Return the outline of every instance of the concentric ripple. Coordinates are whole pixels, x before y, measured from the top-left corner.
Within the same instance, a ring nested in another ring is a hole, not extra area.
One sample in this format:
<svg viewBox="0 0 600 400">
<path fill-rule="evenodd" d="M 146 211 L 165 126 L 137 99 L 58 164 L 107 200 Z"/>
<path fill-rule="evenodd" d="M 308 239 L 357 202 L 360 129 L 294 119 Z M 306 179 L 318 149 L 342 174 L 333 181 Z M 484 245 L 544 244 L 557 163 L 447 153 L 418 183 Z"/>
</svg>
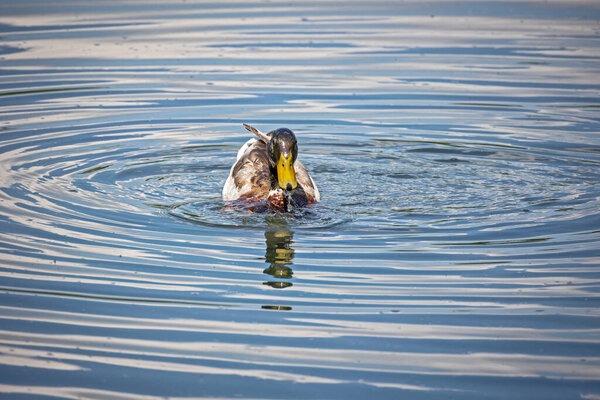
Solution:
<svg viewBox="0 0 600 400">
<path fill-rule="evenodd" d="M 132 399 L 187 398 L 343 399 L 456 398 L 600 399 L 600 229 L 599 7 L 593 2 L 385 2 L 205 3 L 69 2 L 3 4 L 0 24 L 0 398 Z M 241 124 L 247 122 L 265 131 L 284 126 L 297 132 L 301 159 L 313 176 L 323 197 L 317 205 L 290 213 L 254 213 L 223 203 L 220 192 L 239 147 L 250 137 Z"/>
</svg>

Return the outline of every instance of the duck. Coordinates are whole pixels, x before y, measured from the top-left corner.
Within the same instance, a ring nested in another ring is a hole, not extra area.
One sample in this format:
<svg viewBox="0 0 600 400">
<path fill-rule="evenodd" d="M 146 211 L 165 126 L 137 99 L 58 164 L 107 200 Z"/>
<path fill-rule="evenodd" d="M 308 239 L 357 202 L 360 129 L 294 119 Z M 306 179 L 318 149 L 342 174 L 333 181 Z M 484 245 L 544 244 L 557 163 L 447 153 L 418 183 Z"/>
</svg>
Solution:
<svg viewBox="0 0 600 400">
<path fill-rule="evenodd" d="M 258 137 L 247 141 L 238 151 L 236 160 L 231 169 L 222 191 L 222 197 L 225 202 L 234 202 L 250 209 L 258 209 L 262 208 L 279 211 L 290 211 L 296 208 L 305 207 L 320 201 L 320 193 L 313 179 L 306 168 L 298 159 L 298 145 L 296 137 L 293 131 L 287 128 L 278 128 L 266 134 L 247 124 L 242 125 Z"/>
</svg>

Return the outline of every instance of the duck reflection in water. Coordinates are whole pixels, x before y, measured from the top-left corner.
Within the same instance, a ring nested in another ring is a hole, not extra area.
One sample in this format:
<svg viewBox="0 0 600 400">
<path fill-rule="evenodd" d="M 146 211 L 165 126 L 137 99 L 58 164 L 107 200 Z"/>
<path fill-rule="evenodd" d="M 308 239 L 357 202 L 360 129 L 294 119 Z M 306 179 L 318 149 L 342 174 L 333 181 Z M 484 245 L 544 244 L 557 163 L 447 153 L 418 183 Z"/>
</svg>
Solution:
<svg viewBox="0 0 600 400">
<path fill-rule="evenodd" d="M 281 223 L 277 224 L 271 224 L 265 233 L 266 245 L 265 262 L 270 265 L 262 272 L 275 278 L 288 280 L 292 278 L 293 272 L 291 267 L 294 256 L 294 250 L 292 246 L 293 242 L 293 234 L 286 223 Z M 292 286 L 292 283 L 288 281 L 268 281 L 263 284 L 280 289 Z"/>
</svg>

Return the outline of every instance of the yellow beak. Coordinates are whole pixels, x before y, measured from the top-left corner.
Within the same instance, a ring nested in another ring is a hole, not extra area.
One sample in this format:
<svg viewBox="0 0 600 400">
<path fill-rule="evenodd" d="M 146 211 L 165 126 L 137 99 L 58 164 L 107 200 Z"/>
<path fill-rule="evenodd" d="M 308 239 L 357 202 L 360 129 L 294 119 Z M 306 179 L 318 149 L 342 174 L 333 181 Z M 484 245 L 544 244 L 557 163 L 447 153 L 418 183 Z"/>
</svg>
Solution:
<svg viewBox="0 0 600 400">
<path fill-rule="evenodd" d="M 278 183 L 280 188 L 288 190 L 288 185 L 291 185 L 292 190 L 297 187 L 297 183 L 293 166 L 292 155 L 290 154 L 286 159 L 281 153 L 277 167 Z"/>
</svg>

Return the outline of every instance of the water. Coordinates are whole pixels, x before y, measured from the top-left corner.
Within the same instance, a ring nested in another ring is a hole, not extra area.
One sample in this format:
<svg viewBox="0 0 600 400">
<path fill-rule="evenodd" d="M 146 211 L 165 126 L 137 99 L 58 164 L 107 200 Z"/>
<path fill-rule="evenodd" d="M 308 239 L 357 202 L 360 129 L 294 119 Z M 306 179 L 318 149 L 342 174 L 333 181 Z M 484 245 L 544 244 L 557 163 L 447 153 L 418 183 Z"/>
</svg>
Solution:
<svg viewBox="0 0 600 400">
<path fill-rule="evenodd" d="M 193 3 L 187 2 L 24 2 L 0 4 L 0 399 L 66 398 L 71 399 L 247 398 L 600 399 L 600 137 L 600 8 L 596 2 L 395 2 Z M 324 199 L 316 206 L 287 215 L 253 214 L 225 207 L 219 195 L 238 148 L 250 137 L 242 122 L 266 131 L 284 126 L 297 132 L 301 158 L 316 180 Z"/>
</svg>

